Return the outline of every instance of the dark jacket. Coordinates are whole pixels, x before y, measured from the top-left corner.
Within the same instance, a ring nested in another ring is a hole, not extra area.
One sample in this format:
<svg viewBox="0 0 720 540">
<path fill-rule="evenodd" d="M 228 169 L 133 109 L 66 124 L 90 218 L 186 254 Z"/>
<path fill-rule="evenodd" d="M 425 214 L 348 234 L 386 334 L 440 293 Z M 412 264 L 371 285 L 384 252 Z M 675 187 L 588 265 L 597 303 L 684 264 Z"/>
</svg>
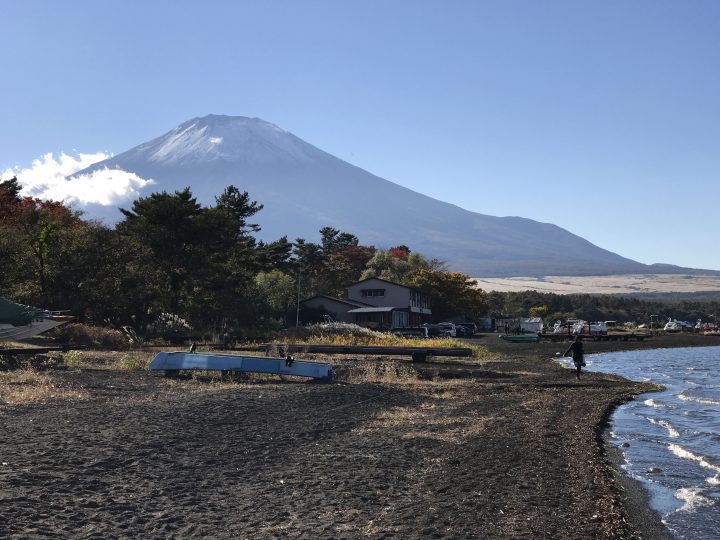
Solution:
<svg viewBox="0 0 720 540">
<path fill-rule="evenodd" d="M 573 362 L 577 364 L 584 362 L 584 353 L 582 341 L 574 341 L 570 346 L 566 352 L 565 357 L 569 355 L 570 351 L 572 351 Z"/>
</svg>

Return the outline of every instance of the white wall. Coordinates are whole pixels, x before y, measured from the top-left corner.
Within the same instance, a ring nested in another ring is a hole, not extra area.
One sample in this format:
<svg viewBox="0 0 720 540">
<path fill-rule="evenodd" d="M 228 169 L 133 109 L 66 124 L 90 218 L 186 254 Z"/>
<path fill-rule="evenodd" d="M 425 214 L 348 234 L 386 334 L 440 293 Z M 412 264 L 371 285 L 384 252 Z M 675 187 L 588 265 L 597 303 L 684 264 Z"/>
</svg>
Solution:
<svg viewBox="0 0 720 540">
<path fill-rule="evenodd" d="M 378 307 L 386 307 L 384 306 L 408 308 L 411 301 L 409 288 L 402 286 L 375 279 L 370 279 L 361 283 L 353 285 L 348 288 L 348 299 L 363 302 Z M 383 289 L 385 292 L 384 296 L 376 297 L 366 297 L 362 296 L 362 289 Z"/>
</svg>

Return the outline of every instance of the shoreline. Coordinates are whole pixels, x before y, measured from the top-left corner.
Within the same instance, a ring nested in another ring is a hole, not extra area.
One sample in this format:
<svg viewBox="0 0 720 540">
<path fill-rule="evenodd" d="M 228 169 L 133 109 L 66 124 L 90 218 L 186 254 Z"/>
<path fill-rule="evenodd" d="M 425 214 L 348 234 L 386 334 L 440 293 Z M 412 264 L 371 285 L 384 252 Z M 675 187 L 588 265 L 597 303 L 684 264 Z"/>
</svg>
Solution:
<svg viewBox="0 0 720 540">
<path fill-rule="evenodd" d="M 615 473 L 615 480 L 623 496 L 623 501 L 631 526 L 642 534 L 644 538 L 655 540 L 671 540 L 672 536 L 667 527 L 663 524 L 661 515 L 650 506 L 650 493 L 640 480 L 632 478 L 622 467 L 625 462 L 622 452 L 610 443 L 609 436 L 610 424 L 603 431 L 603 442 L 607 458 Z"/>
<path fill-rule="evenodd" d="M 640 485 L 627 484 L 602 437 L 613 408 L 654 386 L 599 372 L 587 372 L 581 381 L 551 359 L 561 344 L 507 344 L 493 335 L 475 341 L 488 347 L 494 357 L 474 362 L 462 359 L 414 364 L 404 359 L 332 358 L 352 378 L 331 385 L 272 379 L 228 382 L 195 379 L 169 380 L 139 372 L 92 368 L 44 372 L 53 391 L 71 390 L 82 399 L 50 399 L 18 405 L 3 405 L 0 386 L 0 508 L 9 538 L 53 536 L 77 537 L 352 538 L 490 538 L 545 537 L 572 540 L 580 538 L 661 538 Z M 688 341 L 659 339 L 654 343 L 587 343 L 587 353 L 688 345 Z"/>
<path fill-rule="evenodd" d="M 632 478 L 624 469 L 625 459 L 623 453 L 610 442 L 610 432 L 612 425 L 612 417 L 617 408 L 643 394 L 629 395 L 626 400 L 609 405 L 606 415 L 596 426 L 598 432 L 597 443 L 613 475 L 614 486 L 620 494 L 628 525 L 626 532 L 631 535 L 639 534 L 643 538 L 662 540 L 670 540 L 674 537 L 662 521 L 662 516 L 650 506 L 650 493 L 640 480 Z M 641 349 L 656 350 L 668 348 L 703 347 L 711 347 L 720 346 L 720 340 L 708 339 L 708 337 L 691 334 L 672 334 L 656 336 L 646 342 L 587 342 L 586 354 L 610 353 Z M 560 343 L 550 345 L 541 341 L 542 350 L 541 357 L 549 357 L 554 362 L 551 349 L 560 348 Z M 656 390 L 650 389 L 646 393 L 651 394 Z M 498 351 L 498 346 L 492 348 Z M 507 348 L 502 347 L 504 353 Z"/>
</svg>

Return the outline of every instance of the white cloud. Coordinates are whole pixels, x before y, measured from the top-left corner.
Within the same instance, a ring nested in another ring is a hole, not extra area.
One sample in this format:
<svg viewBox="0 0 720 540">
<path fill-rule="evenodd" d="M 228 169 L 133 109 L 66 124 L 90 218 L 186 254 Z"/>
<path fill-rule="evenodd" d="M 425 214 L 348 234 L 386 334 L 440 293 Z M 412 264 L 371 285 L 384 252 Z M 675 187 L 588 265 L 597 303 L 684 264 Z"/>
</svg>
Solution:
<svg viewBox="0 0 720 540">
<path fill-rule="evenodd" d="M 56 160 L 51 152 L 33 161 L 32 167 L 23 169 L 18 167 L 2 172 L 1 178 L 6 179 L 11 176 L 16 176 L 22 188 L 22 194 L 39 198 L 63 201 L 68 204 L 83 206 L 90 204 L 113 206 L 135 199 L 140 195 L 140 190 L 155 182 L 150 179 L 143 179 L 135 174 L 117 169 L 102 169 L 71 179 L 66 178 L 91 165 L 111 157 L 107 153 L 100 152 L 92 154 L 79 153 L 75 157 L 62 152 Z"/>
</svg>

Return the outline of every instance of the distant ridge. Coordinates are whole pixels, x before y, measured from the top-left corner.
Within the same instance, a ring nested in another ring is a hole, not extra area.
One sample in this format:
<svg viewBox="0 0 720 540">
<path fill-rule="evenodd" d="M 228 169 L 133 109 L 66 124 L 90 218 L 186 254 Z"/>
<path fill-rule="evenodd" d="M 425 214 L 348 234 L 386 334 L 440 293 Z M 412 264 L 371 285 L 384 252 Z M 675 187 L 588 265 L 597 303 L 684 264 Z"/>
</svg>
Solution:
<svg viewBox="0 0 720 540">
<path fill-rule="evenodd" d="M 475 213 L 421 194 L 381 178 L 328 154 L 275 125 L 258 118 L 209 115 L 186 121 L 163 135 L 77 173 L 81 175 L 100 168 L 121 169 L 157 181 L 147 192 L 180 190 L 189 185 L 200 202 L 210 205 L 228 184 L 233 184 L 266 206 L 255 219 L 262 226 L 261 239 L 274 239 L 285 235 L 316 241 L 320 227 L 331 226 L 357 235 L 363 243 L 385 248 L 402 243 L 428 256 L 444 260 L 454 269 L 478 276 L 591 275 L 660 272 L 658 268 L 636 262 L 601 248 L 557 226 L 519 217 L 497 217 Z M 688 269 L 663 264 L 663 273 L 687 273 Z"/>
</svg>

